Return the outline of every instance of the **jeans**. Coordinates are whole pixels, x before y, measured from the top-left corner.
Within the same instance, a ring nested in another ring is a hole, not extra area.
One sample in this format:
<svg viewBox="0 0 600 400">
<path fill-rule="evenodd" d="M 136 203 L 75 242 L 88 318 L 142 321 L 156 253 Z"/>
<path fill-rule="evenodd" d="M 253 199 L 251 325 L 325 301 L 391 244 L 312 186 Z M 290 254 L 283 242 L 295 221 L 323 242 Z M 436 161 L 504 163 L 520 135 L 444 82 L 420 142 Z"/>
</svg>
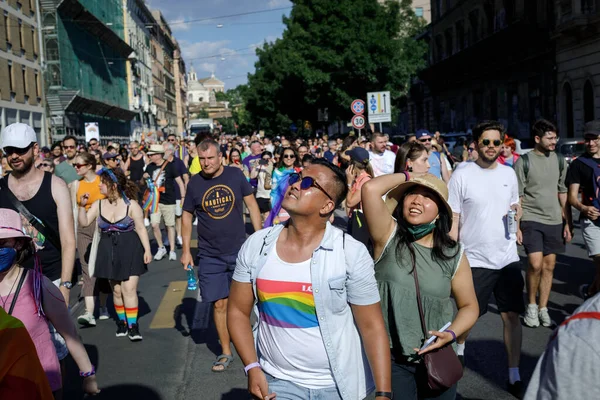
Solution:
<svg viewBox="0 0 600 400">
<path fill-rule="evenodd" d="M 394 395 L 394 399 L 409 400 L 453 400 L 456 398 L 457 384 L 443 392 L 431 390 L 428 386 L 427 381 L 427 373 L 425 367 L 420 364 L 403 364 L 392 361 L 392 388 Z"/>
<path fill-rule="evenodd" d="M 266 378 L 269 386 L 269 393 L 276 393 L 278 400 L 340 400 L 342 399 L 336 387 L 321 389 L 309 389 L 295 384 L 289 381 L 278 379 L 270 375 L 265 373 Z"/>
</svg>

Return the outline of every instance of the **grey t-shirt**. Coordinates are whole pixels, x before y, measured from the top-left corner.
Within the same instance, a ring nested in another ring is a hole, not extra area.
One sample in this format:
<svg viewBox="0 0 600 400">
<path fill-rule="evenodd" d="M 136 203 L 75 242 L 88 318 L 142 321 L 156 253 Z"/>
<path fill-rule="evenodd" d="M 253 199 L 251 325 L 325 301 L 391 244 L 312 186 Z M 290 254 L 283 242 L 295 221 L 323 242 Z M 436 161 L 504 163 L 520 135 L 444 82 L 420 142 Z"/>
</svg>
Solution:
<svg viewBox="0 0 600 400">
<path fill-rule="evenodd" d="M 517 177 L 523 212 L 522 221 L 533 221 L 549 225 L 557 225 L 562 223 L 562 211 L 558 197 L 558 193 L 566 193 L 565 179 L 567 171 L 567 165 L 565 161 L 562 173 L 560 172 L 558 156 L 555 152 L 551 152 L 548 156 L 538 154 L 532 151 L 527 154 L 529 161 L 529 169 L 527 178 L 525 178 L 523 162 L 522 157 L 517 160 L 514 167 Z"/>
</svg>

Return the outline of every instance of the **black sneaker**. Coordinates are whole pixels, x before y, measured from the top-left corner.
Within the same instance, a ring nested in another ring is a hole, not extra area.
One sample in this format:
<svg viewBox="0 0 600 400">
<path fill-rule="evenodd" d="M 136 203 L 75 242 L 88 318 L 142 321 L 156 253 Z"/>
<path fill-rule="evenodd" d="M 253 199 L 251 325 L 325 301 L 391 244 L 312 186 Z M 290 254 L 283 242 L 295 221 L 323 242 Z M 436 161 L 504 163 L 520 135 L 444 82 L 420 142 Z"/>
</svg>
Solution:
<svg viewBox="0 0 600 400">
<path fill-rule="evenodd" d="M 122 337 L 127 336 L 128 331 L 128 327 L 127 322 L 118 320 L 120 321 L 117 322 L 117 328 L 116 337 Z"/>
<path fill-rule="evenodd" d="M 138 324 L 132 324 L 128 332 L 129 339 L 132 341 L 140 341 L 142 340 L 142 336 L 139 331 L 139 327 Z"/>
<path fill-rule="evenodd" d="M 523 391 L 523 385 L 522 381 L 516 381 L 513 384 L 507 383 L 507 388 L 509 393 L 513 396 L 518 399 L 523 399 L 524 394 Z"/>
</svg>

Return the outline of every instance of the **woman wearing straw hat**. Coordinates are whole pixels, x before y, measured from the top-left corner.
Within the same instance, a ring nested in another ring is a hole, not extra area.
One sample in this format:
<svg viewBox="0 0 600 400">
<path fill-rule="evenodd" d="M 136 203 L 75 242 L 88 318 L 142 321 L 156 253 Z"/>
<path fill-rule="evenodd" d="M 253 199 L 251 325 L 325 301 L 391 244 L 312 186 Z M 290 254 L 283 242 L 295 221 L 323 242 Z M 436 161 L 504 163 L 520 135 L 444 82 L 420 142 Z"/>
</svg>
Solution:
<svg viewBox="0 0 600 400">
<path fill-rule="evenodd" d="M 367 182 L 362 189 L 363 208 L 374 247 L 375 273 L 381 297 L 381 303 L 390 339 L 391 352 L 393 357 L 392 370 L 393 392 L 403 399 L 454 399 L 456 395 L 456 384 L 445 390 L 431 390 L 427 384 L 427 373 L 421 358 L 422 354 L 450 345 L 458 336 L 472 328 L 478 318 L 478 308 L 469 264 L 460 245 L 449 237 L 452 213 L 447 201 L 448 191 L 444 182 L 432 175 L 427 174 L 408 180 L 409 174 L 405 172 L 382 176 Z M 438 338 L 431 344 L 422 350 L 426 338 L 424 331 Z M 450 294 L 455 300 L 459 311 L 454 316 Z M 421 323 L 419 304 L 421 304 L 424 324 Z M 420 289 L 419 302 L 417 296 L 416 283 Z M 449 324 L 444 331 L 438 331 Z M 385 201 L 381 198 L 387 194 Z"/>
<path fill-rule="evenodd" d="M 65 341 L 69 351 L 80 370 L 80 376 L 84 377 L 83 384 L 84 391 L 89 394 L 99 393 L 95 376 L 95 369 L 90 360 L 73 324 L 61 293 L 48 278 L 42 275 L 38 256 L 34 256 L 36 266 L 34 270 L 25 270 L 21 265 L 35 249 L 31 242 L 31 238 L 23 233 L 22 221 L 18 213 L 9 209 L 0 209 L 0 307 L 23 322 L 34 343 L 43 368 L 56 398 L 61 398 L 62 385 L 61 372 L 56 351 L 49 332 L 48 321 L 52 324 Z"/>
</svg>

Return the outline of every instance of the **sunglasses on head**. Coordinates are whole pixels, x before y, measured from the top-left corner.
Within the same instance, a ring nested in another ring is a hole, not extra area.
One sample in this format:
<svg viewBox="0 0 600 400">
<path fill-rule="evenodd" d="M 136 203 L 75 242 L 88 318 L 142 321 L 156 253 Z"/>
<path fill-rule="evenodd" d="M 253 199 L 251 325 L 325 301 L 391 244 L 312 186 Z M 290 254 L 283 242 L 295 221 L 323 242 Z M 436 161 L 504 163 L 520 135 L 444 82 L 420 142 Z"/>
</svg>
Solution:
<svg viewBox="0 0 600 400">
<path fill-rule="evenodd" d="M 424 139 L 419 139 L 419 141 L 423 143 L 430 142 L 432 141 L 432 138 L 422 138 Z"/>
<path fill-rule="evenodd" d="M 480 144 L 484 146 L 485 147 L 490 146 L 490 144 L 493 144 L 494 147 L 498 147 L 504 142 L 500 140 L 493 140 L 493 141 L 489 139 L 484 139 L 480 141 Z"/>
<path fill-rule="evenodd" d="M 16 154 L 20 156 L 24 155 L 25 154 L 33 147 L 34 143 L 31 143 L 31 144 L 24 148 L 10 147 L 11 146 L 6 147 L 5 146 L 3 150 L 5 154 L 5 155 L 10 156 L 8 155 Z"/>
<path fill-rule="evenodd" d="M 333 198 L 327 193 L 323 187 L 318 184 L 314 178 L 310 177 L 302 177 L 297 173 L 292 173 L 289 178 L 289 184 L 292 185 L 300 181 L 300 190 L 306 190 L 312 187 L 316 188 L 323 192 L 329 199 L 333 201 Z"/>
</svg>

